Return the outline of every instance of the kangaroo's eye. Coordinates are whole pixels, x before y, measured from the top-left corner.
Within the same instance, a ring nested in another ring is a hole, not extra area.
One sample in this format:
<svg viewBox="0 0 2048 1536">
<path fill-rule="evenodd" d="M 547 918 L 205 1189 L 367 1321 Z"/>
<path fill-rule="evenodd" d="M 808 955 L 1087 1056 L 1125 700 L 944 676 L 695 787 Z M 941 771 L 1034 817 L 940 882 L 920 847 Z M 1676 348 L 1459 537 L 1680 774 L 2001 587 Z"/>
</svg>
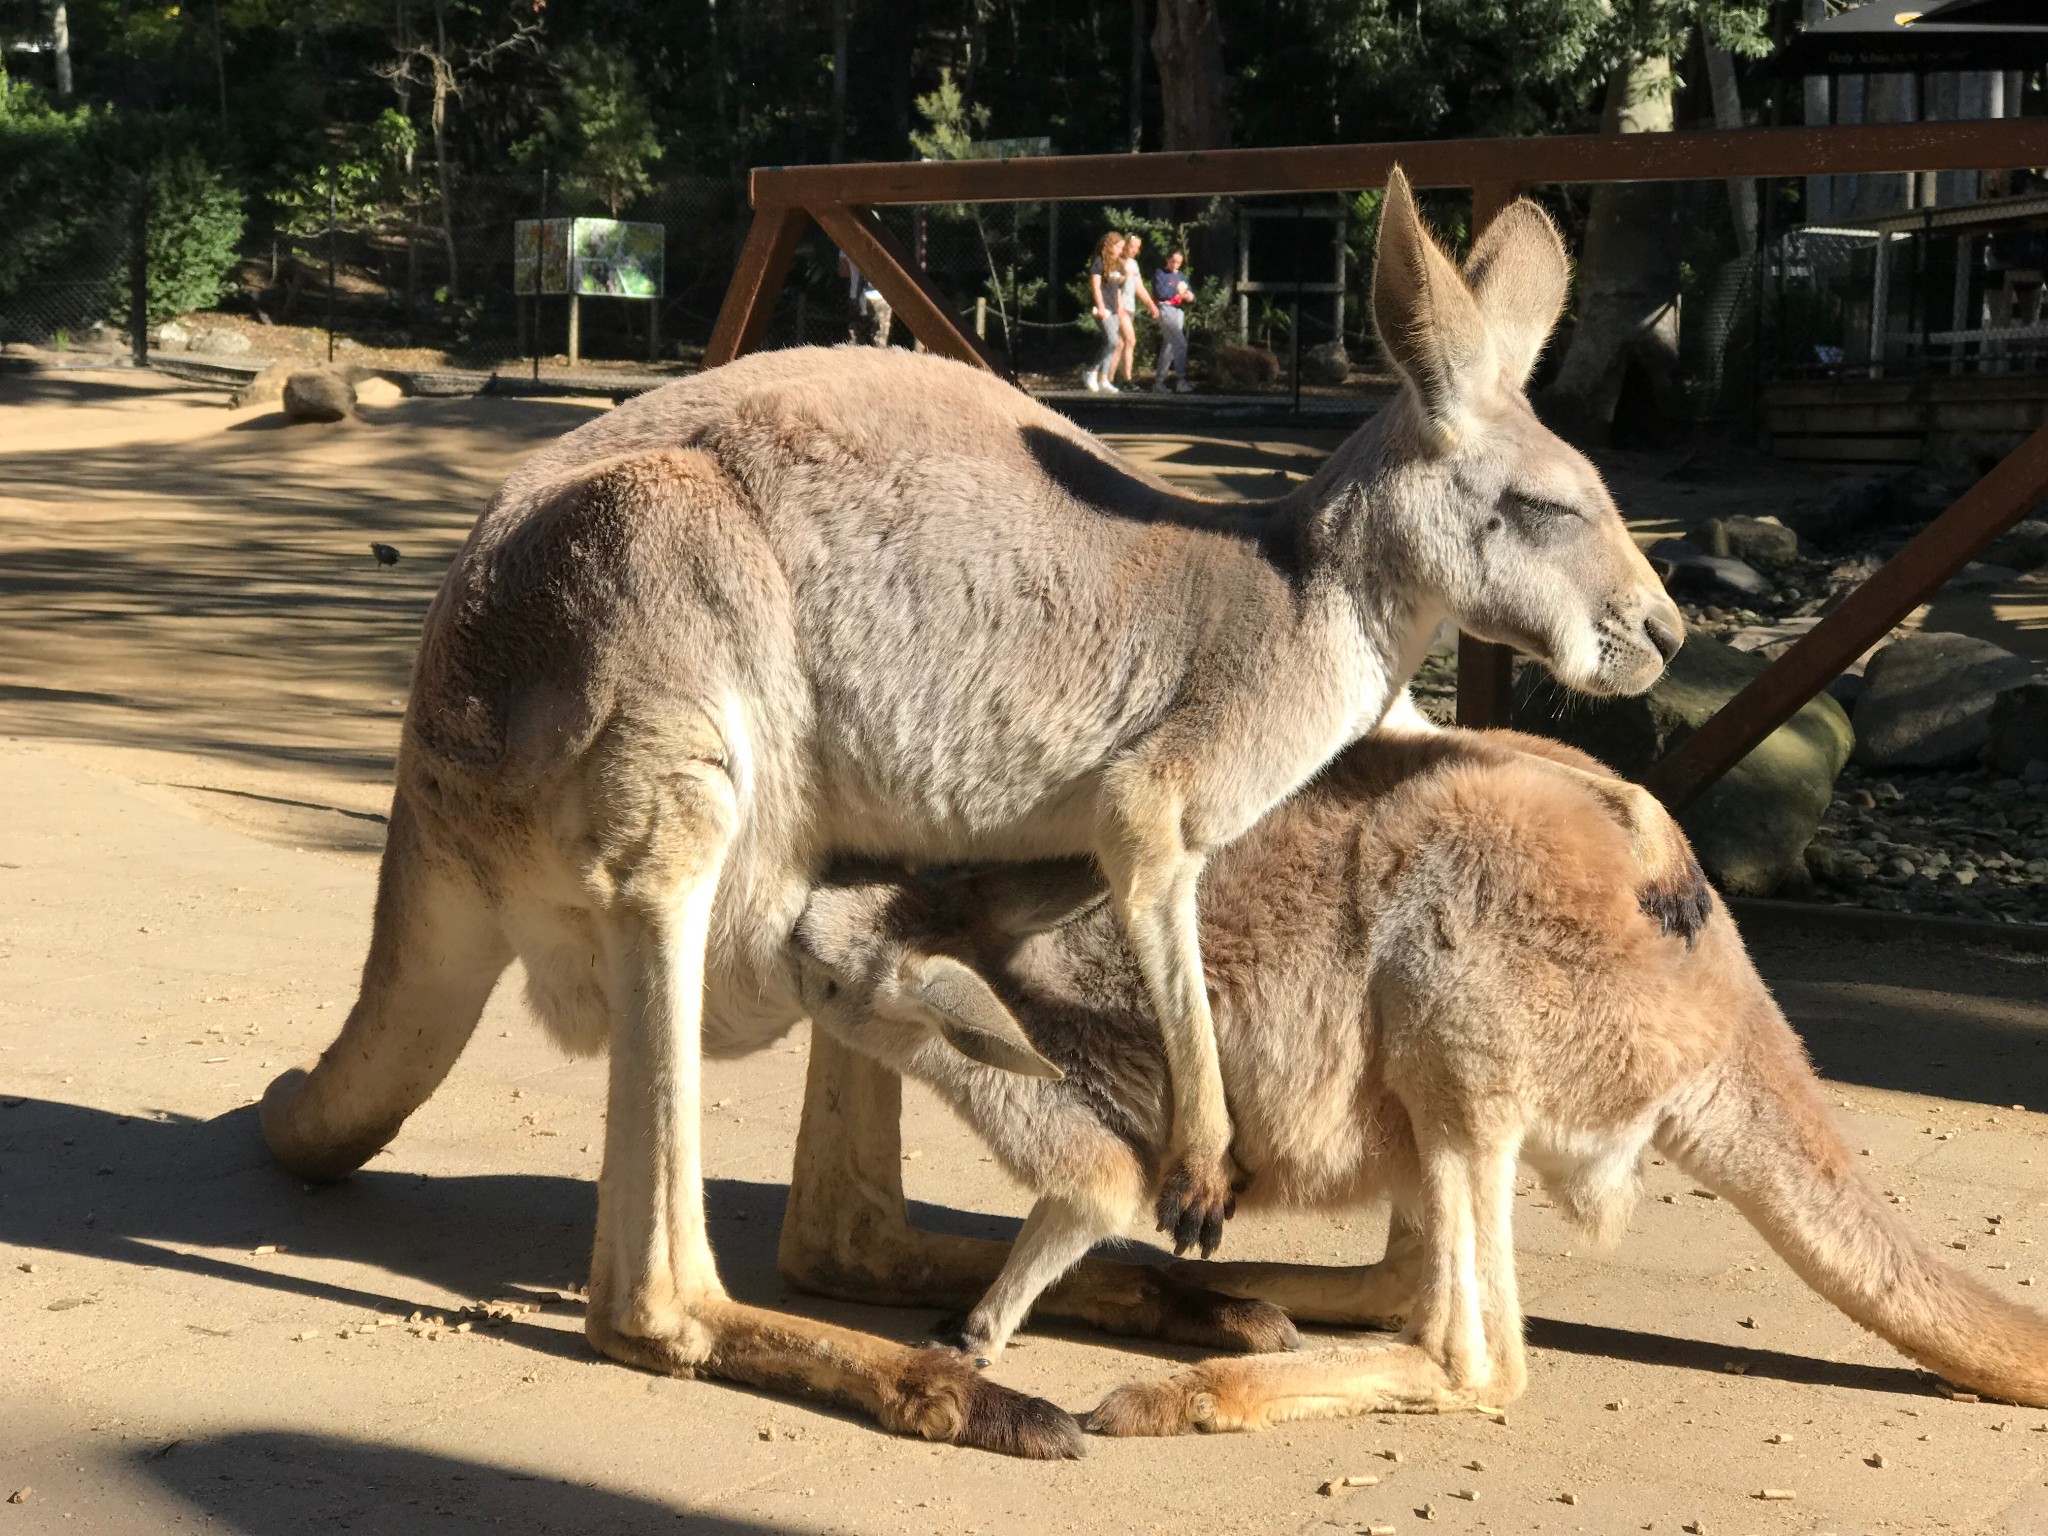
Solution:
<svg viewBox="0 0 2048 1536">
<path fill-rule="evenodd" d="M 1577 508 L 1564 503 L 1537 496 L 1511 492 L 1503 499 L 1518 518 L 1531 521 L 1548 521 L 1577 518 L 1581 515 Z"/>
</svg>

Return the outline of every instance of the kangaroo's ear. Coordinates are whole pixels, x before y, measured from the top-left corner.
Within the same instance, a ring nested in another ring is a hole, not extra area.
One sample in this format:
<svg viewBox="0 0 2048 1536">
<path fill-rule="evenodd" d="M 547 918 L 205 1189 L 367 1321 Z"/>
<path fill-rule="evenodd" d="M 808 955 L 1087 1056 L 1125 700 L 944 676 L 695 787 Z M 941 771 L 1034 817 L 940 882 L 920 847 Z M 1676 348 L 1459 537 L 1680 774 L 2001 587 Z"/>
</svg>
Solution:
<svg viewBox="0 0 2048 1536">
<path fill-rule="evenodd" d="M 1405 174 L 1397 165 L 1391 169 L 1380 218 L 1372 285 L 1373 316 L 1381 347 L 1415 389 L 1430 419 L 1454 442 L 1463 392 L 1479 379 L 1490 361 L 1491 340 L 1487 324 L 1459 269 L 1424 226 Z"/>
<path fill-rule="evenodd" d="M 1524 386 L 1563 309 L 1569 289 L 1570 264 L 1562 239 L 1548 214 L 1533 199 L 1521 198 L 1497 215 L 1476 241 L 1464 265 L 1464 275 L 1491 331 L 1498 360 L 1503 372 L 1519 386 Z"/>
<path fill-rule="evenodd" d="M 976 871 L 967 882 L 968 898 L 983 921 L 999 933 L 1019 939 L 1058 928 L 1081 917 L 1107 899 L 1108 889 L 1094 861 L 1086 859 L 1064 859 L 995 866 Z"/>
<path fill-rule="evenodd" d="M 900 995 L 929 1009 L 943 1038 L 963 1055 L 975 1061 L 1020 1075 L 1057 1080 L 1065 1076 L 1063 1070 L 1036 1050 L 1017 1019 L 976 971 L 962 963 L 944 956 L 923 955 L 906 959 L 901 972 Z"/>
</svg>

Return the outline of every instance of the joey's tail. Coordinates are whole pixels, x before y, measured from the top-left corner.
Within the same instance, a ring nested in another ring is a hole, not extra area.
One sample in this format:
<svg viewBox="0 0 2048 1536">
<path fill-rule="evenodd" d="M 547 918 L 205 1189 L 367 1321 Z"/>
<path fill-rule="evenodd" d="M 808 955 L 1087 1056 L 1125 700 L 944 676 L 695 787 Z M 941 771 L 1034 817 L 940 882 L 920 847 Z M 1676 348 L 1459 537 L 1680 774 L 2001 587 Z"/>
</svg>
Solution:
<svg viewBox="0 0 2048 1536">
<path fill-rule="evenodd" d="M 1802 1048 L 1773 1005 L 1759 995 L 1750 1019 L 1736 1029 L 1725 1060 L 1667 1117 L 1657 1139 L 1675 1163 L 1734 1203 L 1803 1279 L 1850 1317 L 1960 1387 L 1992 1397 L 2048 1407 L 2048 1318 L 2005 1298 L 1941 1262 L 1860 1172 L 1835 1131 Z"/>
</svg>

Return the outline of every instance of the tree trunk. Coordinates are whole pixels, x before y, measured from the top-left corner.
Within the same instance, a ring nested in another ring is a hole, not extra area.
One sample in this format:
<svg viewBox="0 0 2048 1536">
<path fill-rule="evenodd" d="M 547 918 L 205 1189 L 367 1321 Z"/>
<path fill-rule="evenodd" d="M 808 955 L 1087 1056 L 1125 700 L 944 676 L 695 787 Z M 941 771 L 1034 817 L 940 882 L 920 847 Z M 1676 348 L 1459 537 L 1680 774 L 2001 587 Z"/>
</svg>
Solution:
<svg viewBox="0 0 2048 1536">
<path fill-rule="evenodd" d="M 832 27 L 831 141 L 830 158 L 834 164 L 845 160 L 845 129 L 851 0 L 833 0 Z"/>
<path fill-rule="evenodd" d="M 68 19 L 67 0 L 53 0 L 51 11 L 52 41 L 55 63 L 55 85 L 58 98 L 66 102 L 72 97 L 74 88 Z"/>
<path fill-rule="evenodd" d="M 1733 58 L 1729 53 L 1715 45 L 1702 26 L 1702 44 L 1712 97 L 1716 127 L 1726 131 L 1745 127 Z M 1758 216 L 1756 179 L 1751 177 L 1729 178 L 1727 185 L 1738 251 L 1744 260 L 1752 258 L 1756 250 Z"/>
<path fill-rule="evenodd" d="M 1128 90 L 1127 95 L 1128 148 L 1133 154 L 1142 150 L 1146 36 L 1146 0 L 1131 0 L 1131 28 Z"/>
<path fill-rule="evenodd" d="M 1151 47 L 1158 68 L 1163 120 L 1162 146 L 1166 151 L 1224 148 L 1229 144 L 1228 81 L 1223 62 L 1221 29 L 1215 0 L 1159 0 Z"/>
<path fill-rule="evenodd" d="M 1578 272 L 1577 322 L 1556 378 L 1544 395 L 1544 410 L 1561 431 L 1584 442 L 1605 443 L 1615 438 L 1617 407 L 1627 402 L 1623 436 L 1664 434 L 1678 425 L 1676 301 L 1679 267 L 1670 191 L 1663 183 L 1605 183 L 1594 188 Z M 1670 59 L 1658 57 L 1640 61 L 1610 80 L 1602 130 L 1611 133 L 1670 131 L 1674 122 Z"/>
<path fill-rule="evenodd" d="M 446 103 L 454 87 L 453 67 L 450 63 L 443 7 L 438 2 L 435 7 L 438 52 L 432 57 L 433 89 L 431 124 L 434 141 L 442 232 L 448 268 L 446 291 L 449 303 L 460 302 L 459 262 L 452 218 L 452 204 L 446 131 Z"/>
</svg>

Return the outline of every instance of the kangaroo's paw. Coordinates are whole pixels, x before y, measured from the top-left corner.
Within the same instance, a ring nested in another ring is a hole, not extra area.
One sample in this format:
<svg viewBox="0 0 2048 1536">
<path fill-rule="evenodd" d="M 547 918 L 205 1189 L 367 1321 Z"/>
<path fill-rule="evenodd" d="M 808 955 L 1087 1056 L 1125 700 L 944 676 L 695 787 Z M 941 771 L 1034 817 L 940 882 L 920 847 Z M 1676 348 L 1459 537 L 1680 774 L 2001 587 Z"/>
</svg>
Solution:
<svg viewBox="0 0 2048 1536">
<path fill-rule="evenodd" d="M 1169 1279 L 1163 1288 L 1163 1311 L 1158 1337 L 1167 1341 L 1247 1354 L 1267 1354 L 1300 1350 L 1301 1338 L 1295 1325 L 1283 1309 L 1267 1301 L 1233 1296 Z"/>
<path fill-rule="evenodd" d="M 900 1374 L 878 1417 L 886 1429 L 924 1439 L 1039 1460 L 1075 1459 L 1086 1453 L 1080 1423 L 1056 1404 L 1006 1388 L 980 1374 L 965 1358 L 947 1349 L 916 1350 L 917 1360 Z"/>
<path fill-rule="evenodd" d="M 1233 1429 L 1243 1426 L 1221 1422 L 1218 1396 L 1207 1387 L 1200 1367 L 1163 1380 L 1132 1382 L 1113 1390 L 1085 1421 L 1089 1432 L 1113 1437 L 1166 1437 L 1197 1430 Z"/>
<path fill-rule="evenodd" d="M 1230 1162 L 1226 1154 L 1203 1158 L 1184 1153 L 1171 1167 L 1156 1199 L 1157 1230 L 1171 1235 L 1176 1255 L 1197 1246 L 1205 1259 L 1220 1245 L 1223 1223 L 1234 1214 L 1236 1202 Z"/>
</svg>

